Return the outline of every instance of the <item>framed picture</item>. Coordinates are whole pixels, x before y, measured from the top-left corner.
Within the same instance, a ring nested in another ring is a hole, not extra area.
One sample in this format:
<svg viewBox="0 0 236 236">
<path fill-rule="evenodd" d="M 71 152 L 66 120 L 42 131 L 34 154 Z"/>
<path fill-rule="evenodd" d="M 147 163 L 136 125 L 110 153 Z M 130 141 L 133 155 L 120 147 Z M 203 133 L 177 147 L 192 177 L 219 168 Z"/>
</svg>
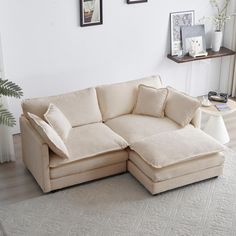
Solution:
<svg viewBox="0 0 236 236">
<path fill-rule="evenodd" d="M 146 2 L 149 0 L 127 0 L 128 5 L 129 4 L 140 3 Z"/>
<path fill-rule="evenodd" d="M 204 25 L 195 25 L 193 26 L 182 26 L 181 29 L 183 53 L 186 54 L 190 52 L 190 51 L 194 51 L 197 53 L 198 53 L 206 51 L 206 44 L 205 33 L 205 29 Z"/>
<path fill-rule="evenodd" d="M 195 19 L 194 16 L 194 12 L 192 9 L 191 11 L 187 11 L 181 12 L 170 13 L 171 34 L 171 55 L 173 56 L 178 55 L 179 51 L 182 50 L 181 31 L 181 26 L 193 26 L 194 24 Z"/>
<path fill-rule="evenodd" d="M 80 0 L 80 24 L 83 28 L 85 26 L 98 25 L 103 23 L 103 17 L 102 4 L 102 0 Z"/>
</svg>

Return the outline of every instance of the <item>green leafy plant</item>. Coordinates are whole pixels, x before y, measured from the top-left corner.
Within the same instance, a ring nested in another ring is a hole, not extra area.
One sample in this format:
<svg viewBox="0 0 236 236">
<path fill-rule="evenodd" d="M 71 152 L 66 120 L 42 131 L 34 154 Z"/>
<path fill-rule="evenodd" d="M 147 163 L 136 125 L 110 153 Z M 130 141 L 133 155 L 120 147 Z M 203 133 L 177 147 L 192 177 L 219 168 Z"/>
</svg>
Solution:
<svg viewBox="0 0 236 236">
<path fill-rule="evenodd" d="M 22 89 L 16 84 L 8 80 L 4 80 L 0 78 L 0 100 L 2 96 L 12 97 L 17 98 L 21 98 L 23 95 Z M 5 108 L 4 108 L 3 104 L 0 103 L 0 125 L 7 125 L 5 126 L 13 127 L 16 123 L 16 121 L 12 113 Z"/>
</svg>

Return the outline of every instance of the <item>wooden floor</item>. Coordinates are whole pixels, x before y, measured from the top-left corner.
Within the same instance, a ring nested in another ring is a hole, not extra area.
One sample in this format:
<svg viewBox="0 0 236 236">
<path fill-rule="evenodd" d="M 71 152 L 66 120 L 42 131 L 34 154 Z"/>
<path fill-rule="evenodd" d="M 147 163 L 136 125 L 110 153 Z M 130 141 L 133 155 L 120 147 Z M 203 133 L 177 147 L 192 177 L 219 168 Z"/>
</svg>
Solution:
<svg viewBox="0 0 236 236">
<path fill-rule="evenodd" d="M 27 171 L 22 162 L 21 143 L 21 139 L 20 135 L 14 135 L 14 144 L 16 156 L 16 162 L 8 163 L 4 164 L 0 164 L 0 206 L 1 206 L 36 197 L 43 195 L 41 190 L 29 172 Z M 236 151 L 236 112 L 224 117 L 225 121 L 231 140 L 227 146 L 231 148 Z M 203 123 L 205 123 L 206 118 L 203 117 Z"/>
</svg>

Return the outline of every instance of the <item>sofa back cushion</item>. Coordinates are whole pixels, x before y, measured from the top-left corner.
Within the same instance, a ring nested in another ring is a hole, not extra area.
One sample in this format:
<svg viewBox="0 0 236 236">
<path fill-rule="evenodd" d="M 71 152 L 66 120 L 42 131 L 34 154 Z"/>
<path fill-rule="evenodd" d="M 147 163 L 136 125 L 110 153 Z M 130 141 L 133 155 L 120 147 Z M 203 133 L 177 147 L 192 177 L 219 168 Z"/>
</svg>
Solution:
<svg viewBox="0 0 236 236">
<path fill-rule="evenodd" d="M 102 121 L 101 113 L 99 109 L 96 92 L 95 88 L 90 88 L 78 91 L 60 95 L 40 98 L 27 99 L 22 102 L 22 107 L 24 115 L 28 118 L 28 112 L 32 113 L 38 116 L 43 119 L 46 112 L 48 108 L 50 103 L 55 104 L 63 113 L 66 116 L 72 127 L 75 127 L 87 124 L 94 123 Z"/>
<path fill-rule="evenodd" d="M 161 80 L 159 76 L 152 76 L 141 79 L 121 83 L 106 85 L 101 85 L 96 88 L 97 92 L 98 100 L 103 120 L 104 121 L 126 114 L 132 113 L 133 110 L 136 103 L 138 91 L 138 86 L 141 84 L 157 88 L 163 87 L 162 86 Z"/>
</svg>

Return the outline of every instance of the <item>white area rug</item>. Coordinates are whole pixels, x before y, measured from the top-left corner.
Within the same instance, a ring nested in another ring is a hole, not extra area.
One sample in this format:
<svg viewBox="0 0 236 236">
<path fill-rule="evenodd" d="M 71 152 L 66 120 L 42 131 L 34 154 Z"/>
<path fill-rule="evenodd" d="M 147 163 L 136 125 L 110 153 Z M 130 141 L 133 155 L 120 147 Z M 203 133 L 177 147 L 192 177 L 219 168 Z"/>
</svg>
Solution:
<svg viewBox="0 0 236 236">
<path fill-rule="evenodd" d="M 174 190 L 155 196 L 150 195 L 129 173 L 78 186 L 51 194 L 0 208 L 0 221 L 6 234 L 1 231 L 0 235 L 17 236 L 35 236 L 53 235 L 58 236 L 105 235 L 109 236 L 116 235 L 126 235 L 185 236 L 231 236 L 236 235 L 236 156 L 228 153 L 226 161 L 224 175 L 221 177 L 188 186 Z"/>
</svg>

